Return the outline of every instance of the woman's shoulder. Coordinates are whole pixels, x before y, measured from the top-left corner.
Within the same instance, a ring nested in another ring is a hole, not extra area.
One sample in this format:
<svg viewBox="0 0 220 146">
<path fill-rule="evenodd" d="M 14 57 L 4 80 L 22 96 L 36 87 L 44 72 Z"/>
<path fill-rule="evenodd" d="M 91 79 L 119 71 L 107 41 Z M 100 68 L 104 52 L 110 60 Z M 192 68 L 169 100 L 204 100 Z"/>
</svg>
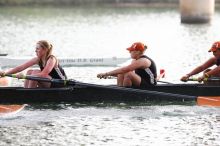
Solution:
<svg viewBox="0 0 220 146">
<path fill-rule="evenodd" d="M 144 68 L 148 67 L 151 63 L 151 60 L 147 58 L 140 58 L 138 59 L 133 61 L 131 64 L 135 65 L 137 68 L 143 67 Z"/>
<path fill-rule="evenodd" d="M 55 67 L 57 67 L 59 63 L 58 62 L 57 58 L 53 55 L 49 55 L 51 56 L 48 56 L 47 60 L 47 64 L 48 62 L 53 63 L 51 62 L 55 63 Z"/>
<path fill-rule="evenodd" d="M 149 62 L 150 61 L 151 63 L 152 59 L 151 58 L 145 55 L 143 55 L 137 60 L 142 61 L 147 62 L 145 61 Z"/>
<path fill-rule="evenodd" d="M 51 55 L 47 57 L 47 60 L 51 60 L 49 59 L 57 61 L 57 58 L 53 55 Z"/>
<path fill-rule="evenodd" d="M 210 57 L 209 59 L 204 62 L 204 66 L 205 65 L 209 64 L 207 65 L 213 65 L 217 63 L 218 62 L 218 58 L 214 57 Z"/>
<path fill-rule="evenodd" d="M 218 60 L 220 60 L 220 58 L 214 57 L 210 57 L 208 60 L 216 62 Z"/>
<path fill-rule="evenodd" d="M 57 58 L 53 55 L 50 55 L 46 58 L 50 59 L 48 58 L 55 58 L 55 59 Z"/>
</svg>

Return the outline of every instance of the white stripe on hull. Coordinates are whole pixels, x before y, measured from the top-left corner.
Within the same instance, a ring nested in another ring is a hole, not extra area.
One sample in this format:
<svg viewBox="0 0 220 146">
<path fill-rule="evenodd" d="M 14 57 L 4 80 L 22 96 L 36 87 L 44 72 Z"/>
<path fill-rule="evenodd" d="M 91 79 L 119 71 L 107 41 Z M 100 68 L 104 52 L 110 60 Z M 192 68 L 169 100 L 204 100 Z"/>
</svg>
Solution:
<svg viewBox="0 0 220 146">
<path fill-rule="evenodd" d="M 58 58 L 59 62 L 60 65 L 63 66 L 116 66 L 125 62 L 130 59 L 128 58 L 121 58 L 113 57 L 111 58 Z M 18 58 L 14 57 L 4 56 L 0 56 L 0 66 L 3 67 L 14 67 L 18 65 L 22 64 L 31 58 L 31 57 Z"/>
</svg>

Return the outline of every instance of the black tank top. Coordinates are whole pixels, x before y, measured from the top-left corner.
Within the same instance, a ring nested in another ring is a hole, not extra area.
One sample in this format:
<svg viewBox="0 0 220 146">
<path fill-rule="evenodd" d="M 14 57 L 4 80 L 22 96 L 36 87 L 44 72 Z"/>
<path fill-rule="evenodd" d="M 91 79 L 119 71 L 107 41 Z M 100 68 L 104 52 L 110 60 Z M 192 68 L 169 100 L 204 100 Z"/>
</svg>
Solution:
<svg viewBox="0 0 220 146">
<path fill-rule="evenodd" d="M 139 58 L 146 58 L 150 60 L 151 62 L 151 63 L 150 67 L 149 67 L 145 69 L 136 69 L 135 72 L 137 74 L 143 79 L 141 80 L 144 80 L 148 83 L 152 85 L 156 85 L 157 84 L 156 80 L 157 76 L 157 71 L 155 62 L 150 58 L 147 56 L 143 55 Z"/>
<path fill-rule="evenodd" d="M 216 62 L 216 65 L 219 66 L 220 64 L 220 58 L 218 58 Z"/>
<path fill-rule="evenodd" d="M 63 69 L 59 64 L 58 62 L 58 66 L 56 69 L 55 66 L 49 74 L 52 78 L 57 79 L 63 79 L 63 80 L 67 79 L 67 77 L 64 70 Z M 39 61 L 39 66 L 41 70 L 41 72 L 44 68 L 43 64 L 40 62 Z M 47 58 L 49 59 L 51 57 L 55 57 L 53 56 L 52 55 Z M 57 60 L 56 57 L 55 59 Z"/>
</svg>

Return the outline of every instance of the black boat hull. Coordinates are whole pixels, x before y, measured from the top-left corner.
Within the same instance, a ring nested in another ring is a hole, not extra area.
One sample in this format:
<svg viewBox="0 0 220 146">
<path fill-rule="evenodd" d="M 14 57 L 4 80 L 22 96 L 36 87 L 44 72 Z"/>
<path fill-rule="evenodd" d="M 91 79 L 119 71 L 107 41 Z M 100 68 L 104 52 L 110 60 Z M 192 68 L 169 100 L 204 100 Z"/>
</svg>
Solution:
<svg viewBox="0 0 220 146">
<path fill-rule="evenodd" d="M 220 91 L 218 86 L 205 86 L 197 84 L 178 84 L 172 85 L 174 84 L 159 85 L 155 87 L 150 87 L 146 90 L 127 88 L 120 87 L 114 86 L 109 86 L 90 84 L 84 85 L 77 85 L 69 87 L 61 88 L 47 88 L 27 89 L 19 87 L 0 87 L 0 103 L 43 103 L 52 102 L 56 103 L 65 102 L 109 102 L 125 103 L 128 102 L 141 102 L 164 101 L 173 101 L 177 102 L 190 101 L 196 101 L 197 96 L 220 96 Z"/>
<path fill-rule="evenodd" d="M 167 92 L 176 94 L 180 94 L 194 96 L 220 96 L 220 86 L 214 86 L 199 84 L 163 84 L 153 87 L 148 87 L 147 91 L 148 90 L 149 90 L 161 92 Z"/>
</svg>

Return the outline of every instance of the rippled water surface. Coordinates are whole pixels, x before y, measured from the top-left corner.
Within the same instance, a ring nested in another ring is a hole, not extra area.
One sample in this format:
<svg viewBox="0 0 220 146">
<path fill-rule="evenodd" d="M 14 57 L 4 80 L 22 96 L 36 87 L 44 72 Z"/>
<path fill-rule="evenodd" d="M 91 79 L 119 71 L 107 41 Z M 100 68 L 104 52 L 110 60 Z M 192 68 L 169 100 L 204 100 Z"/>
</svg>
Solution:
<svg viewBox="0 0 220 146">
<path fill-rule="evenodd" d="M 160 145 L 219 145 L 220 141 L 220 113 L 218 108 L 191 106 L 177 106 L 173 105 L 165 106 L 131 106 L 127 105 L 107 106 L 101 107 L 103 106 L 67 105 L 63 104 L 54 106 L 50 105 L 44 106 L 31 105 L 21 112 L 14 115 L 2 117 L 0 119 L 0 131 L 1 129 L 0 145 L 81 145 Z"/>
<path fill-rule="evenodd" d="M 38 40 L 45 39 L 49 40 L 54 46 L 54 54 L 60 57 L 110 57 L 114 56 L 121 57 L 128 57 L 129 55 L 125 48 L 131 45 L 134 41 L 144 41 L 148 46 L 147 54 L 155 60 L 159 68 L 165 68 L 166 72 L 166 76 L 165 80 L 176 83 L 182 75 L 188 72 L 193 66 L 197 65 L 212 55 L 207 52 L 213 42 L 220 39 L 219 27 L 220 25 L 220 13 L 217 8 L 211 24 L 190 25 L 180 23 L 180 15 L 177 8 L 153 8 L 143 7 L 115 8 L 107 6 L 102 7 L 80 7 L 54 8 L 50 7 L 44 8 L 30 8 L 24 7 L 20 8 L 10 8 L 6 7 L 0 8 L 0 52 L 6 52 L 13 56 L 27 56 L 34 55 L 34 48 L 35 44 Z M 96 105 L 84 105 L 76 103 L 68 104 L 43 105 L 29 105 L 22 111 L 14 115 L 0 117 L 0 145 L 156 145 L 173 145 L 177 146 L 194 145 L 208 145 L 217 146 L 220 142 L 220 115 L 219 108 L 209 107 L 201 107 L 194 105 L 128 105 L 121 103 L 114 105 L 106 105 L 100 103 Z M 100 80 L 95 77 L 97 73 L 113 69 L 115 67 L 70 67 L 65 69 L 69 78 L 73 78 L 80 81 L 89 82 L 100 84 L 113 84 L 116 80 Z M 13 80 L 13 85 L 22 85 L 22 81 Z"/>
</svg>

